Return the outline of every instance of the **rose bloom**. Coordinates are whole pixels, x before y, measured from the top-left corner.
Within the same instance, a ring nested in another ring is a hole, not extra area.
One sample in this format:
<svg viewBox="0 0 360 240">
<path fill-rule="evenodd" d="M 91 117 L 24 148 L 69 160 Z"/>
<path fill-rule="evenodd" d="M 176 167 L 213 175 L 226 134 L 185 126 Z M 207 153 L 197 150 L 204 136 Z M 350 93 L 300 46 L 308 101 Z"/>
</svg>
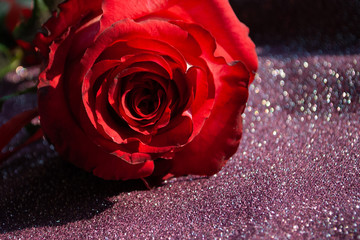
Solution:
<svg viewBox="0 0 360 240">
<path fill-rule="evenodd" d="M 46 136 L 60 154 L 74 164 L 104 179 L 119 179 L 123 180 L 151 177 L 159 179 L 189 174 L 210 175 L 217 173 L 237 150 L 242 133 L 242 114 L 246 104 L 249 83 L 253 80 L 257 65 L 255 46 L 248 36 L 248 28 L 238 20 L 227 0 L 152 0 L 112 0 L 102 1 L 68 0 L 59 6 L 60 11 L 55 13 L 44 25 L 44 31 L 38 34 L 35 40 L 37 47 L 47 58 L 46 65 L 39 78 L 38 91 L 38 100 L 41 125 Z"/>
</svg>

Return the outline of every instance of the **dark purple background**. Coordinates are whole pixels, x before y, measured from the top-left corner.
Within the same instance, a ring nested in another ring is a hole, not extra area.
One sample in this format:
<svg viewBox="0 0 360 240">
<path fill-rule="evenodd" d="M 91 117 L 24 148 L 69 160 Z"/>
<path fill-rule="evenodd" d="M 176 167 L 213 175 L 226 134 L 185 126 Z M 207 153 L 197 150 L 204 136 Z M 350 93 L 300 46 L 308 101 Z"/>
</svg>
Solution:
<svg viewBox="0 0 360 240">
<path fill-rule="evenodd" d="M 356 0 L 339 1 L 333 0 L 302 1 L 288 0 L 235 0 L 231 3 L 241 19 L 251 27 L 251 35 L 256 43 L 259 56 L 259 73 L 250 89 L 250 99 L 244 117 L 244 135 L 238 151 L 221 172 L 209 178 L 189 176 L 171 180 L 152 190 L 146 190 L 140 181 L 118 182 L 101 180 L 59 159 L 46 143 L 37 143 L 11 158 L 0 169 L 0 239 L 24 238 L 89 239 L 149 238 L 196 239 L 228 238 L 235 239 L 291 239 L 353 239 L 360 238 L 360 109 L 360 2 Z M 36 100 L 31 94 L 6 102 L 0 116 L 0 123 L 4 122 L 16 112 L 36 105 Z M 25 88 L 17 73 L 12 73 L 0 85 L 0 96 L 17 89 Z M 39 69 L 31 68 L 24 75 L 27 79 L 36 76 Z"/>
</svg>

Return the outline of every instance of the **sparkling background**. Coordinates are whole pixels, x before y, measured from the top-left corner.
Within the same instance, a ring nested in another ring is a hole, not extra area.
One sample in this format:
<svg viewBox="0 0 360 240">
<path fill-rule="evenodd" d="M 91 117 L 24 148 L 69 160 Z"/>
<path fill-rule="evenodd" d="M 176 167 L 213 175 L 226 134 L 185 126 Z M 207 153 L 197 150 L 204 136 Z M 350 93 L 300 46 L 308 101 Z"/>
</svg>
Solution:
<svg viewBox="0 0 360 240">
<path fill-rule="evenodd" d="M 231 2 L 240 18 L 250 26 L 259 56 L 259 72 L 250 90 L 249 102 L 244 115 L 244 134 L 238 151 L 221 172 L 209 178 L 189 176 L 173 179 L 152 190 L 146 190 L 140 181 L 117 182 L 101 180 L 60 160 L 45 142 L 34 144 L 13 157 L 0 168 L 0 239 L 53 239 L 105 239 L 134 238 L 211 239 L 215 238 L 248 239 L 360 239 L 360 58 L 360 30 L 356 26 L 360 21 L 360 1 L 288 1 L 244 0 Z M 9 75 L 0 84 L 0 96 L 17 89 L 25 88 L 28 83 L 21 80 L 34 78 L 39 70 L 35 68 L 21 69 Z M 17 112 L 36 105 L 36 98 L 30 94 L 6 102 L 0 115 L 1 124 Z"/>
</svg>

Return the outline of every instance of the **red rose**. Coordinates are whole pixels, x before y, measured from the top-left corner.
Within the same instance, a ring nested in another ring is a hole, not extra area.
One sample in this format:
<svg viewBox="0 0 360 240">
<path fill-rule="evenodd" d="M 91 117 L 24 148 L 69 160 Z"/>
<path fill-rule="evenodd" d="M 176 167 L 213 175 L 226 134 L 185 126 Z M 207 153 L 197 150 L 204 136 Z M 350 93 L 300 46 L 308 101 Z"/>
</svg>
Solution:
<svg viewBox="0 0 360 240">
<path fill-rule="evenodd" d="M 72 163 L 105 179 L 131 179 L 151 176 L 162 177 L 168 174 L 177 176 L 188 174 L 210 175 L 216 173 L 236 151 L 242 134 L 242 115 L 248 95 L 248 87 L 257 68 L 257 58 L 254 45 L 248 36 L 248 28 L 238 21 L 227 0 L 155 0 L 99 1 L 69 0 L 59 6 L 60 10 L 44 26 L 46 33 L 38 34 L 35 44 L 48 59 L 46 68 L 40 75 L 38 90 L 39 110 L 42 129 L 57 151 Z"/>
</svg>

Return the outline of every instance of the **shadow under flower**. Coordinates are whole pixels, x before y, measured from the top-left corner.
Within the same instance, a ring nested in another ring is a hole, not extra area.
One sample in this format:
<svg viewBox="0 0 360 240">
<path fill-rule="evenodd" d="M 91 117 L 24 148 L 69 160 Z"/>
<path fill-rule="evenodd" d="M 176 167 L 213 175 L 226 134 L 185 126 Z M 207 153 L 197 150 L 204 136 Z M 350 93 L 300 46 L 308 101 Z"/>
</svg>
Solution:
<svg viewBox="0 0 360 240">
<path fill-rule="evenodd" d="M 20 153 L 5 164 L 0 169 L 0 197 L 0 234 L 33 227 L 52 226 L 62 225 L 84 219 L 89 219 L 112 207 L 113 203 L 109 198 L 124 192 L 128 192 L 138 190 L 144 190 L 145 187 L 141 180 L 123 181 L 106 181 L 98 178 L 82 170 L 77 168 L 55 156 L 51 158 L 44 156 L 35 158 L 26 154 L 29 157 L 19 157 L 25 153 L 24 152 Z M 42 148 L 39 142 L 35 148 Z M 31 149 L 25 149 L 28 153 Z M 43 150 L 42 155 L 47 150 Z"/>
</svg>

